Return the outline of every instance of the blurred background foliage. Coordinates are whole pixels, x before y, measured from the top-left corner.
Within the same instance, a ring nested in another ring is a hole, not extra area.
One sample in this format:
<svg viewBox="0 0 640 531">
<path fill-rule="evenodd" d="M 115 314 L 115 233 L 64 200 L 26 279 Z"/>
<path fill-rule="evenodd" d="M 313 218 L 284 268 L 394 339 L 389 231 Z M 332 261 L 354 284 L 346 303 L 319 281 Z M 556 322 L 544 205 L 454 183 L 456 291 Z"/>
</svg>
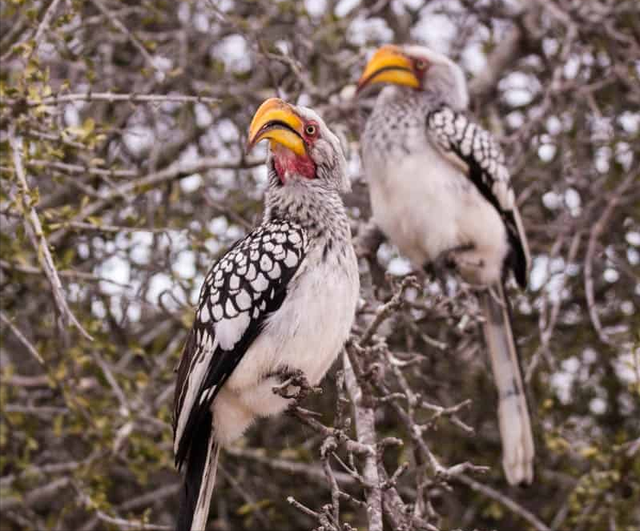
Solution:
<svg viewBox="0 0 640 531">
<path fill-rule="evenodd" d="M 390 245 L 364 238 L 370 213 L 359 157 L 358 133 L 375 95 L 354 100 L 354 85 L 370 52 L 385 42 L 422 42 L 459 60 L 470 82 L 475 117 L 499 138 L 507 154 L 534 258 L 529 290 L 514 294 L 516 331 L 529 386 L 539 455 L 534 486 L 526 490 L 510 489 L 502 476 L 494 390 L 477 324 L 477 306 L 472 292 L 452 278 L 444 287 L 430 281 L 402 293 L 406 300 L 375 332 L 380 348 L 361 362 L 383 385 L 362 385 L 373 398 L 383 396 L 382 388 L 406 394 L 393 403 L 408 410 L 406 389 L 419 393 L 418 399 L 447 408 L 471 399 L 455 413 L 425 408 L 414 413 L 424 441 L 445 467 L 466 461 L 491 467 L 489 473 L 442 477 L 419 459 L 411 434 L 388 402 L 375 400 L 377 435 L 401 439 L 405 445 L 385 450 L 383 464 L 390 474 L 406 461 L 409 468 L 393 482 L 411 518 L 407 529 L 630 531 L 640 529 L 640 12 L 637 0 L 470 1 L 388 0 L 223 0 L 219 1 L 3 0 L 0 9 L 0 254 L 1 324 L 0 505 L 2 530 L 165 529 L 176 511 L 179 477 L 173 467 L 170 421 L 175 366 L 192 317 L 199 288 L 210 263 L 258 220 L 265 185 L 264 150 L 246 156 L 243 147 L 248 122 L 261 100 L 273 95 L 316 108 L 343 139 L 355 190 L 346 197 L 361 258 L 363 297 L 354 336 L 360 338 L 378 308 L 398 289 L 394 278 L 409 272 L 407 264 Z M 258 423 L 223 459 L 208 529 L 316 529 L 318 520 L 286 502 L 289 496 L 317 512 L 332 499 L 319 457 L 323 435 L 285 416 Z M 362 484 L 335 461 L 330 464 L 345 495 L 336 529 L 367 528 Z M 323 384 L 325 393 L 306 402 L 330 426 L 343 404 L 336 395 L 336 367 Z"/>
</svg>

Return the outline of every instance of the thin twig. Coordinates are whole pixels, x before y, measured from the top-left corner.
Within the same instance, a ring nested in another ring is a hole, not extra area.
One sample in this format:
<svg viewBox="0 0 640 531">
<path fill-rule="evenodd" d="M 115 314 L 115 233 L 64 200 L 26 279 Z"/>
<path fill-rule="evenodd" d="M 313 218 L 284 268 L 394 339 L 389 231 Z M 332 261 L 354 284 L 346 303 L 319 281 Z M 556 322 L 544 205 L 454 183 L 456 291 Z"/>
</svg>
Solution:
<svg viewBox="0 0 640 531">
<path fill-rule="evenodd" d="M 533 514 L 513 500 L 494 489 L 475 480 L 465 474 L 458 474 L 456 477 L 459 481 L 467 485 L 475 491 L 479 492 L 492 499 L 498 502 L 511 511 L 525 520 L 538 531 L 551 531 L 551 529 Z"/>
<path fill-rule="evenodd" d="M 130 288 L 129 284 L 122 283 L 94 275 L 95 274 L 80 271 L 70 270 L 60 270 L 58 273 L 60 277 L 85 281 L 90 282 L 104 282 L 113 284 L 121 287 Z M 0 268 L 7 270 L 17 271 L 21 273 L 33 275 L 41 275 L 41 270 L 33 266 L 11 263 L 4 260 L 0 260 Z"/>
<path fill-rule="evenodd" d="M 145 523 L 137 520 L 128 520 L 121 518 L 112 517 L 102 511 L 97 510 L 96 515 L 98 519 L 105 522 L 116 526 L 120 529 L 131 529 L 137 531 L 171 531 L 174 529 L 169 526 Z"/>
<path fill-rule="evenodd" d="M 598 239 L 600 235 L 604 230 L 620 199 L 630 185 L 637 179 L 637 175 L 633 172 L 629 172 L 628 176 L 621 182 L 611 196 L 605 209 L 593 228 L 590 235 L 585 260 L 585 268 L 584 272 L 585 282 L 585 294 L 590 318 L 600 340 L 604 343 L 611 345 L 612 343 L 608 335 L 603 329 L 597 310 L 595 302 L 593 275 L 593 260 Z"/>
<path fill-rule="evenodd" d="M 35 248 L 40 264 L 46 275 L 51 286 L 55 302 L 64 322 L 69 321 L 77 328 L 84 337 L 92 341 L 92 337 L 79 322 L 71 311 L 66 301 L 60 279 L 52 257 L 49 250 L 49 246 L 40 221 L 34 206 L 30 205 L 28 199 L 30 192 L 23 163 L 21 148 L 16 137 L 15 124 L 13 123 L 9 126 L 8 137 L 13 154 L 13 160 L 19 183 L 21 187 L 21 201 L 25 214 L 25 225 L 29 236 Z"/>
<path fill-rule="evenodd" d="M 41 99 L 27 99 L 25 103 L 29 106 L 54 105 L 75 102 L 91 102 L 104 101 L 112 103 L 118 102 L 141 103 L 204 103 L 213 105 L 219 103 L 221 99 L 203 96 L 147 94 L 121 93 L 113 93 L 109 92 L 99 93 L 86 92 L 88 93 L 55 94 Z M 4 103 L 16 103 L 18 100 L 7 99 Z"/>
<path fill-rule="evenodd" d="M 91 0 L 94 5 L 109 19 L 113 26 L 127 36 L 133 45 L 136 47 L 150 67 L 164 76 L 164 72 L 157 66 L 156 62 L 139 39 L 103 4 L 101 0 Z"/>
<path fill-rule="evenodd" d="M 45 32 L 49 27 L 54 15 L 60 0 L 53 0 L 47 9 L 43 18 L 36 31 L 35 35 L 33 39 L 34 42 L 33 47 L 28 57 L 31 58 L 38 48 L 40 44 Z"/>
<path fill-rule="evenodd" d="M 45 32 L 49 27 L 60 0 L 53 0 L 47 8 L 43 17 L 34 34 L 32 48 L 28 56 L 28 60 L 32 57 L 39 47 Z M 15 51 L 19 46 L 25 43 L 24 39 L 18 43 L 11 46 L 7 52 L 0 57 L 0 63 L 4 63 Z"/>
<path fill-rule="evenodd" d="M 10 319 L 0 310 L 0 320 L 9 327 L 9 328 L 21 343 L 25 346 L 27 350 L 41 365 L 45 364 L 44 360 L 35 348 L 16 326 L 12 323 Z"/>
<path fill-rule="evenodd" d="M 121 177 L 134 178 L 139 177 L 138 171 L 130 170 L 104 169 L 95 167 L 85 166 L 77 164 L 72 164 L 48 160 L 39 160 L 35 159 L 27 162 L 27 166 L 42 167 L 49 169 L 54 169 L 73 174 L 87 174 L 111 177 Z"/>
<path fill-rule="evenodd" d="M 0 497 L 0 511 L 3 513 L 10 509 L 24 506 L 31 507 L 44 502 L 60 495 L 59 491 L 66 489 L 70 484 L 72 480 L 68 477 L 60 477 L 46 484 L 38 486 L 32 490 L 20 496 L 6 496 L 4 495 Z"/>
<path fill-rule="evenodd" d="M 171 527 L 162 525 L 150 524 L 144 522 L 132 520 L 128 520 L 121 518 L 111 516 L 96 507 L 96 503 L 82 490 L 81 485 L 78 481 L 73 481 L 69 480 L 76 492 L 82 505 L 88 510 L 94 512 L 96 517 L 101 521 L 117 526 L 118 529 L 133 529 L 137 531 L 172 531 Z"/>
<path fill-rule="evenodd" d="M 325 476 L 322 469 L 319 467 L 284 459 L 266 456 L 260 451 L 232 446 L 225 450 L 225 455 L 231 455 L 236 456 L 242 459 L 248 459 L 254 461 L 272 469 L 286 473 L 290 475 L 298 475 L 303 477 L 307 480 L 317 483 L 324 486 Z M 355 484 L 354 478 L 348 474 L 340 472 L 334 472 L 336 479 L 342 484 Z"/>
<path fill-rule="evenodd" d="M 100 368 L 121 405 L 121 410 L 120 412 L 123 417 L 129 417 L 131 413 L 131 408 L 121 387 L 107 363 L 95 349 L 90 349 L 90 353 L 96 363 Z"/>
<path fill-rule="evenodd" d="M 168 182 L 212 169 L 246 169 L 261 165 L 263 161 L 249 161 L 241 160 L 237 162 L 225 163 L 211 157 L 205 157 L 194 161 L 177 161 L 164 169 L 157 172 L 153 172 L 134 180 L 122 184 L 115 189 L 111 189 L 104 193 L 103 197 L 85 206 L 71 221 L 79 222 L 95 214 L 112 202 L 119 200 L 123 197 L 138 194 L 140 190 L 145 190 Z M 69 228 L 60 228 L 50 236 L 50 241 L 54 244 L 58 242 L 69 232 Z"/>
<path fill-rule="evenodd" d="M 402 281 L 399 288 L 389 301 L 378 308 L 376 311 L 374 319 L 362 335 L 359 341 L 360 345 L 364 346 L 370 341 L 381 324 L 393 313 L 401 307 L 404 301 L 404 292 L 410 287 L 418 287 L 416 277 L 412 276 L 407 276 Z"/>
<path fill-rule="evenodd" d="M 83 466 L 90 464 L 101 456 L 101 452 L 94 452 L 84 460 L 59 463 L 52 463 L 39 466 L 32 465 L 18 473 L 6 475 L 0 478 L 0 487 L 7 488 L 17 479 L 26 478 L 39 478 L 42 476 L 74 471 Z"/>
</svg>

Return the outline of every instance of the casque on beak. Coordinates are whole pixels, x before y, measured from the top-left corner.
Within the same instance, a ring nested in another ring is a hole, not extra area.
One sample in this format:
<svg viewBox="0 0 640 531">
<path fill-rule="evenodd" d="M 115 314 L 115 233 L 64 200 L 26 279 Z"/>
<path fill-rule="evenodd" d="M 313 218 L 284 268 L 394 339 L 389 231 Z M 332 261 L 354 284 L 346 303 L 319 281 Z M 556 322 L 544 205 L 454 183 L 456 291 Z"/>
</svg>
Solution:
<svg viewBox="0 0 640 531">
<path fill-rule="evenodd" d="M 289 104 L 277 98 L 271 98 L 262 103 L 256 112 L 250 125 L 246 152 L 250 151 L 256 143 L 264 139 L 269 139 L 272 145 L 275 143 L 280 144 L 299 156 L 306 155 L 305 143 L 302 138 L 304 123 Z"/>
<path fill-rule="evenodd" d="M 408 86 L 414 88 L 419 88 L 420 82 L 414 73 L 413 67 L 411 61 L 402 51 L 398 46 L 390 45 L 385 45 L 376 51 L 376 52 L 368 63 L 358 83 L 357 92 L 372 84 L 384 82 Z"/>
</svg>

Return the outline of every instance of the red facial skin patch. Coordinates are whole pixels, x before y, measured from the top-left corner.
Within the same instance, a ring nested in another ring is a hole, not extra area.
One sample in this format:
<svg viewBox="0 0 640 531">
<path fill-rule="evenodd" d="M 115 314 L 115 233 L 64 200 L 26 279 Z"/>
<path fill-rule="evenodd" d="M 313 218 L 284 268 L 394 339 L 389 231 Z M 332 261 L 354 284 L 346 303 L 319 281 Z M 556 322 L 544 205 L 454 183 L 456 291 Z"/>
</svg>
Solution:
<svg viewBox="0 0 640 531">
<path fill-rule="evenodd" d="M 299 155 L 279 144 L 273 143 L 271 148 L 273 153 L 275 170 L 282 183 L 285 184 L 287 175 L 293 174 L 297 174 L 309 179 L 315 178 L 315 165 L 308 155 Z"/>
</svg>

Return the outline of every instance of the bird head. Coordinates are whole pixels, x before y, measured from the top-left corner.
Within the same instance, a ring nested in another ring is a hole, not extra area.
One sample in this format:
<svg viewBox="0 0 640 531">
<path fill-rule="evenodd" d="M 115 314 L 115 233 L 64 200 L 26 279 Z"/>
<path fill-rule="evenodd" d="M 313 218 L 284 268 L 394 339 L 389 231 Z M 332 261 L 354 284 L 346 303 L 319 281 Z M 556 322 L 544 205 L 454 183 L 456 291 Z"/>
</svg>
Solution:
<svg viewBox="0 0 640 531">
<path fill-rule="evenodd" d="M 349 182 L 346 171 L 346 163 L 339 139 L 326 125 L 319 115 L 309 108 L 291 105 L 277 98 L 270 98 L 261 105 L 256 112 L 250 125 L 248 138 L 247 151 L 251 150 L 255 144 L 264 139 L 268 139 L 270 144 L 270 156 L 268 164 L 272 165 L 282 185 L 298 180 L 320 180 L 325 185 L 338 191 L 349 191 Z"/>
<path fill-rule="evenodd" d="M 386 83 L 409 87 L 415 90 L 434 93 L 445 103 L 457 109 L 463 109 L 467 107 L 469 97 L 465 78 L 462 69 L 447 57 L 424 46 L 410 45 L 397 46 L 393 45 L 385 45 L 376 51 L 368 63 L 358 83 L 358 93 L 371 84 Z"/>
</svg>

